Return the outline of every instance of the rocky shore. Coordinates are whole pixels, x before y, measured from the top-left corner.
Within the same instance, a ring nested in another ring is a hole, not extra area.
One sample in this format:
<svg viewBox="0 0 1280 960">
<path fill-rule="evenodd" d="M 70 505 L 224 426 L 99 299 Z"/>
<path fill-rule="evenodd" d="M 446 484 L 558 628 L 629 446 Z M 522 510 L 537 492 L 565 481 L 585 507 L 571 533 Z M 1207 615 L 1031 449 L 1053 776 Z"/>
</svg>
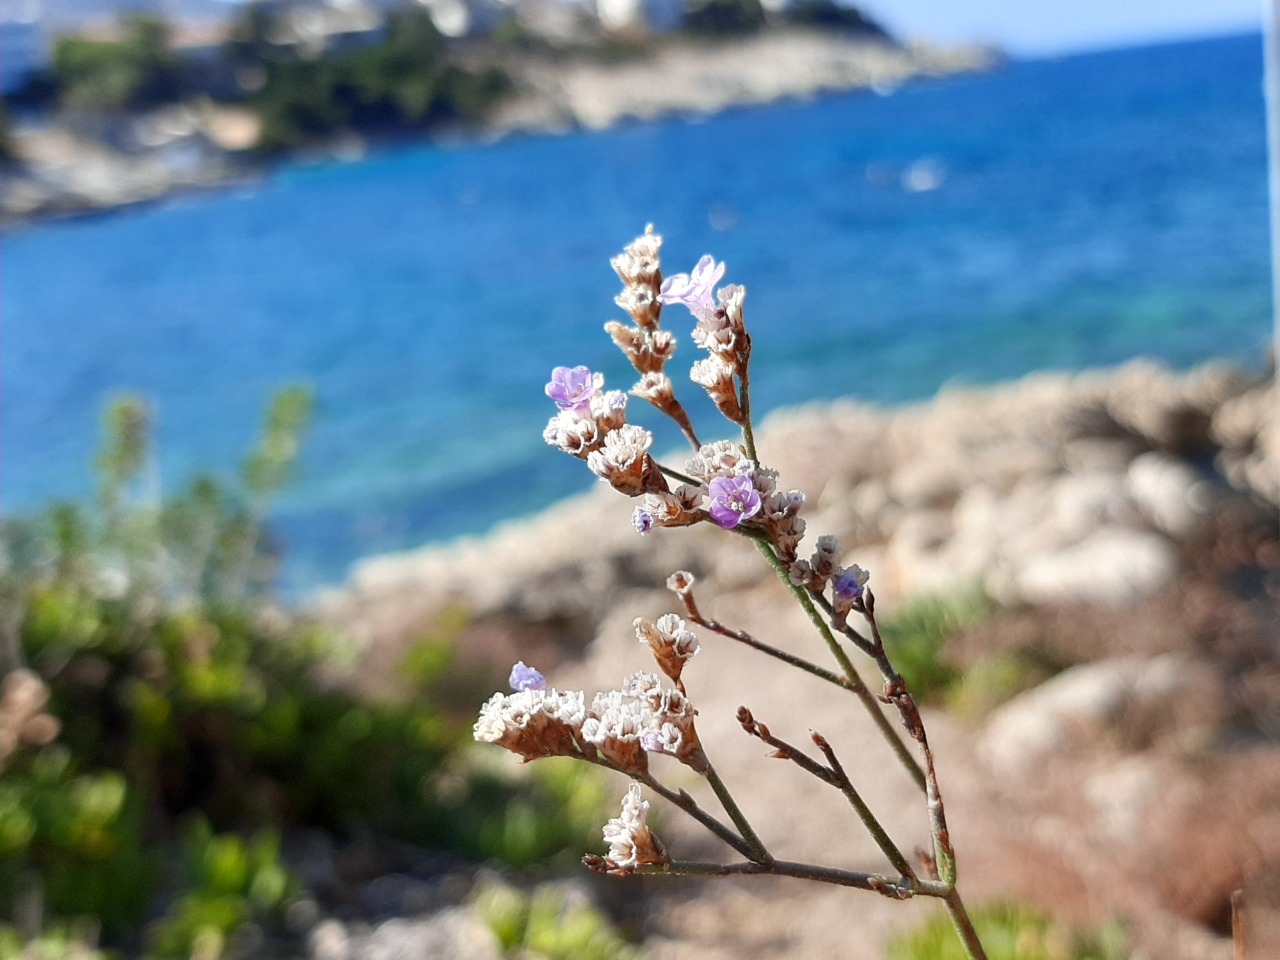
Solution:
<svg viewBox="0 0 1280 960">
<path fill-rule="evenodd" d="M 699 41 L 678 37 L 662 42 L 650 56 L 607 64 L 588 60 L 563 62 L 534 57 L 512 64 L 518 95 L 491 121 L 492 132 L 603 129 L 626 120 L 646 120 L 677 114 L 708 115 L 731 107 L 759 105 L 792 98 L 809 98 L 828 93 L 872 89 L 885 93 L 910 80 L 993 69 L 1001 58 L 990 49 L 974 46 L 943 48 L 921 43 L 901 45 L 883 40 L 801 28 L 777 28 L 745 38 Z"/>
<path fill-rule="evenodd" d="M 1215 364 L 1179 374 L 1139 360 L 1110 371 L 1038 374 L 993 388 L 946 390 L 929 403 L 889 410 L 843 401 L 778 412 L 757 433 L 762 459 L 808 493 L 808 534 L 836 533 L 852 559 L 869 568 L 883 618 L 915 596 L 981 589 L 997 601 L 986 619 L 951 638 L 943 654 L 964 673 L 1021 654 L 1052 664 L 1052 678 L 1001 698 L 999 705 L 968 714 L 936 705 L 927 714 L 966 896 L 972 904 L 1014 898 L 1085 926 L 1120 920 L 1137 955 L 1183 960 L 1223 960 L 1231 956 L 1228 899 L 1236 888 L 1246 892 L 1250 957 L 1280 947 L 1280 897 L 1272 880 L 1280 868 L 1280 443 L 1277 386 Z M 606 690 L 647 665 L 630 620 L 677 609 L 661 585 L 675 568 L 695 571 L 703 613 L 799 654 L 818 657 L 822 644 L 748 544 L 703 527 L 635 534 L 627 501 L 603 487 L 481 537 L 361 563 L 347 588 L 318 601 L 318 610 L 359 642 L 362 683 L 385 694 L 404 651 L 452 603 L 472 612 L 458 655 L 506 665 L 518 658 L 539 666 L 562 689 Z M 699 712 L 699 734 L 754 825 L 776 855 L 858 869 L 879 869 L 879 851 L 850 821 L 845 800 L 764 756 L 733 719 L 741 703 L 792 743 L 819 729 L 831 740 L 865 799 L 906 849 L 927 842 L 922 802 L 854 708 L 821 684 L 716 636 L 702 636 L 703 649 L 684 677 Z M 746 880 L 646 884 L 645 945 L 651 960 L 881 958 L 888 937 L 929 917 L 928 907 L 790 881 Z M 669 811 L 660 827 L 667 846 L 694 860 L 724 855 L 698 826 Z M 700 784 L 665 766 L 659 775 L 696 793 Z M 366 956 L 355 940 L 331 957 Z"/>
<path fill-rule="evenodd" d="M 585 58 L 559 58 L 526 54 L 503 59 L 503 66 L 512 76 L 516 94 L 483 128 L 450 129 L 446 138 L 497 138 L 514 133 L 538 134 L 604 128 L 628 119 L 650 119 L 671 114 L 710 114 L 727 108 L 856 89 L 889 90 L 911 79 L 991 69 L 999 58 L 982 47 L 947 49 L 847 37 L 810 30 L 777 28 L 745 39 L 698 42 L 673 38 L 652 55 L 611 63 Z M 83 214 L 158 200 L 186 190 L 251 181 L 270 172 L 245 149 L 256 141 L 255 120 L 248 111 L 203 105 L 170 108 L 133 118 L 113 137 L 58 122 L 36 127 L 19 125 L 12 134 L 19 164 L 10 164 L 0 179 L 0 227 L 47 217 Z M 323 150 L 309 152 L 318 159 L 353 160 L 363 158 L 369 145 L 351 133 Z"/>
</svg>

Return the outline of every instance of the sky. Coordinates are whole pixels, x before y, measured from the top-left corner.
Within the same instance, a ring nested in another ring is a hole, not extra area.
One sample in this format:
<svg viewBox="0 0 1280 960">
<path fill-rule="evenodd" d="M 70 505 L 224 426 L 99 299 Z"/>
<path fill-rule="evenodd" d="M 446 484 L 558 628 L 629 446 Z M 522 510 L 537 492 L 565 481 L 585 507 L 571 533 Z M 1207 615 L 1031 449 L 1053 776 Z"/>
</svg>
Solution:
<svg viewBox="0 0 1280 960">
<path fill-rule="evenodd" d="M 1033 56 L 1098 49 L 1261 29 L 1264 4 L 1276 0 L 855 0 L 855 4 L 903 38 L 917 37 L 943 43 L 975 41 L 993 44 L 1014 55 Z"/>
</svg>

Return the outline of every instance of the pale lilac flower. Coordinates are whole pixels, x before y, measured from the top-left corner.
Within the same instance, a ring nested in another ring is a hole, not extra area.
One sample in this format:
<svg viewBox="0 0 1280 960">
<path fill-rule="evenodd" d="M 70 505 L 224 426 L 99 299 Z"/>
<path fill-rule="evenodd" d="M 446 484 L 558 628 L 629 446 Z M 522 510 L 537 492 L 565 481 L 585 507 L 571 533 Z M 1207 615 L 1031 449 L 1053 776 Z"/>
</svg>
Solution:
<svg viewBox="0 0 1280 960">
<path fill-rule="evenodd" d="M 582 410 L 589 407 L 592 396 L 603 386 L 603 375 L 594 373 L 587 366 L 579 366 L 572 368 L 557 366 L 552 370 L 551 381 L 545 386 L 545 394 L 562 409 Z"/>
<path fill-rule="evenodd" d="M 509 679 L 509 684 L 514 691 L 546 690 L 546 679 L 536 669 L 526 666 L 523 661 L 518 661 L 512 669 Z"/>
<path fill-rule="evenodd" d="M 758 513 L 761 508 L 761 499 L 749 477 L 714 477 L 709 484 L 709 512 L 713 520 L 724 529 L 731 529 Z"/>
<path fill-rule="evenodd" d="M 654 526 L 655 521 L 653 515 L 646 510 L 637 506 L 633 512 L 631 520 L 633 526 L 639 534 L 644 535 Z"/>
<path fill-rule="evenodd" d="M 855 564 L 850 567 L 839 572 L 832 584 L 833 592 L 838 599 L 847 602 L 851 602 L 863 596 L 865 586 L 869 579 L 870 573 Z"/>
<path fill-rule="evenodd" d="M 722 262 L 717 264 L 711 255 L 704 255 L 698 262 L 691 274 L 677 274 L 663 279 L 658 298 L 663 304 L 682 303 L 698 318 L 715 312 L 714 286 L 724 276 L 726 265 Z"/>
</svg>

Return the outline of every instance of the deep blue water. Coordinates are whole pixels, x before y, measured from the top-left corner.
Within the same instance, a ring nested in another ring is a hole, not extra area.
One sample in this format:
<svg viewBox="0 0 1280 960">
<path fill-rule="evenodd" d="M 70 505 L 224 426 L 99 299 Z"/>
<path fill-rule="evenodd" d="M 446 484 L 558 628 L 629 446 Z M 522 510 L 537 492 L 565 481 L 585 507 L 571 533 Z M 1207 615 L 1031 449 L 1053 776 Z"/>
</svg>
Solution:
<svg viewBox="0 0 1280 960">
<path fill-rule="evenodd" d="M 666 272 L 686 271 L 704 251 L 729 262 L 728 280 L 747 284 L 757 409 L 847 394 L 890 403 L 929 396 L 946 382 L 990 382 L 1045 368 L 1084 368 L 1150 355 L 1180 367 L 1218 356 L 1258 368 L 1271 331 L 1261 40 L 1251 35 L 1016 64 L 989 75 L 913 84 L 889 96 L 851 95 L 571 136 L 520 139 L 487 146 L 400 149 L 354 165 L 290 167 L 254 190 L 205 194 L 158 207 L 20 230 L 3 239 L 0 466 L 5 513 L 88 493 L 98 419 L 106 398 L 128 389 L 154 398 L 164 481 L 174 486 L 201 469 L 229 474 L 254 435 L 261 407 L 275 386 L 300 379 L 315 385 L 319 406 L 301 481 L 276 510 L 293 589 L 336 580 L 354 558 L 482 529 L 590 485 L 584 467 L 544 446 L 539 434 L 551 410 L 541 391 L 552 365 L 587 363 L 625 389 L 630 370 L 601 330 L 619 286 L 606 260 L 651 220 L 666 237 Z M 703 435 L 722 435 L 699 406 Z M 909 191 L 911 172 L 937 189 Z M 676 372 L 695 358 L 686 338 Z M 673 309 L 666 325 L 688 332 Z"/>
</svg>

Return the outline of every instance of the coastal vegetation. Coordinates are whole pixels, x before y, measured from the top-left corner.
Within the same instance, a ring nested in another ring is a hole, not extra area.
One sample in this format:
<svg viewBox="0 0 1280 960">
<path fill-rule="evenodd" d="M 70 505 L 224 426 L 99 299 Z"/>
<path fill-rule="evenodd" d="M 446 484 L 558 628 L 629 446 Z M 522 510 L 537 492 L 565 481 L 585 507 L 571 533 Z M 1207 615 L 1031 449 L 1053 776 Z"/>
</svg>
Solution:
<svg viewBox="0 0 1280 960">
<path fill-rule="evenodd" d="M 138 15 L 122 17 L 119 24 L 120 39 L 98 39 L 80 36 L 65 36 L 57 39 L 54 46 L 52 70 L 56 95 L 60 104 L 72 109 L 134 110 L 176 101 L 186 92 L 181 61 L 170 47 L 170 28 L 166 21 L 156 17 Z"/>
<path fill-rule="evenodd" d="M 266 151 L 295 148 L 325 139 L 341 130 L 382 131 L 424 129 L 443 123 L 479 123 L 508 90 L 511 81 L 494 62 L 474 68 L 460 66 L 426 10 L 403 11 L 388 17 L 385 37 L 380 43 L 340 55 L 312 59 L 264 42 L 264 32 L 270 29 L 257 8 L 252 5 L 241 14 L 234 29 L 231 51 L 238 68 L 258 72 L 264 77 L 261 88 L 248 97 L 262 124 L 258 147 Z"/>
<path fill-rule="evenodd" d="M 337 838 L 372 835 L 436 850 L 449 858 L 488 859 L 518 865 L 539 864 L 586 843 L 600 814 L 599 790 L 575 772 L 556 770 L 514 781 L 468 765 L 463 752 L 469 720 L 446 691 L 469 688 L 453 667 L 453 640 L 466 615 L 446 617 L 407 655 L 400 694 L 371 701 L 344 685 L 342 638 L 324 624 L 280 606 L 272 588 L 279 554 L 264 523 L 271 501 L 290 483 L 311 409 L 309 391 L 293 387 L 277 394 L 235 481 L 204 476 L 157 500 L 150 412 L 140 397 L 120 398 L 106 413 L 95 504 L 59 504 L 32 518 L 7 520 L 0 535 L 4 616 L 0 629 L 0 913 L 0 957 L 39 933 L 48 957 L 103 947 L 145 957 L 227 957 L 246 928 L 279 936 L 285 909 L 305 891 L 288 867 L 281 844 L 300 829 L 322 829 Z"/>
</svg>

